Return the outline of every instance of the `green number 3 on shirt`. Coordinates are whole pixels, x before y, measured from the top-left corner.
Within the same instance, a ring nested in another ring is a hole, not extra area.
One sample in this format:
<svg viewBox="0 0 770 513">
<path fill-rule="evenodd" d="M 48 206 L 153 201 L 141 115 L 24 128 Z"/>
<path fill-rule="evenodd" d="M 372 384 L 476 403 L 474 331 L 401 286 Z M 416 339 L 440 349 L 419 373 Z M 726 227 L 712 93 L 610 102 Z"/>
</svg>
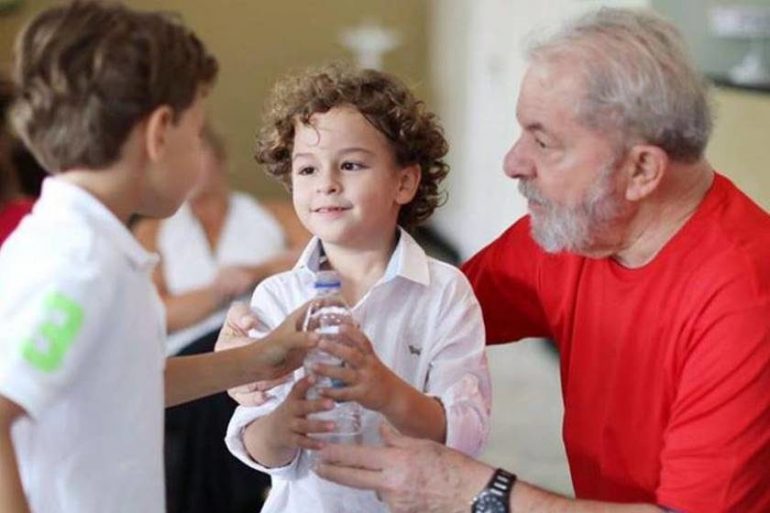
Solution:
<svg viewBox="0 0 770 513">
<path fill-rule="evenodd" d="M 52 372 L 59 368 L 66 353 L 81 327 L 83 318 L 83 310 L 78 304 L 58 293 L 54 292 L 44 299 L 44 319 L 34 336 L 26 340 L 22 347 L 23 356 L 28 363 L 43 372 Z"/>
</svg>

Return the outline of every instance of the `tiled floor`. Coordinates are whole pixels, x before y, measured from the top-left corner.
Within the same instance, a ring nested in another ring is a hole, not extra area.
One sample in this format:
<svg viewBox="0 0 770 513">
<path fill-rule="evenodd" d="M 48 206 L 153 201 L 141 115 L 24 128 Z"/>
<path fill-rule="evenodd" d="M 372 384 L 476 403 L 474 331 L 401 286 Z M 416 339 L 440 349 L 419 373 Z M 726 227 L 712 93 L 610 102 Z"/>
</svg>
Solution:
<svg viewBox="0 0 770 513">
<path fill-rule="evenodd" d="M 482 459 L 491 464 L 504 467 L 514 472 L 522 479 L 547 489 L 572 496 L 572 486 L 567 467 L 561 435 L 561 426 L 563 411 L 560 388 L 557 355 L 544 341 L 528 340 L 517 343 L 487 348 L 493 385 L 492 424 L 490 440 Z"/>
</svg>

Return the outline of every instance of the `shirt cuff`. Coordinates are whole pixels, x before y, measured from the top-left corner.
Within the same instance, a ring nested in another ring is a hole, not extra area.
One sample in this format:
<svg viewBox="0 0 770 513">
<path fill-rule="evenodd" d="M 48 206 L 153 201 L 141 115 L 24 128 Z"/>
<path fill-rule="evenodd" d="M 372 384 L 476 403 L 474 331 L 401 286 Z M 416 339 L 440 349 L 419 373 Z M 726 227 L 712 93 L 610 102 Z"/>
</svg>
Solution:
<svg viewBox="0 0 770 513">
<path fill-rule="evenodd" d="M 472 457 L 478 457 L 486 445 L 489 433 L 489 415 L 490 405 L 481 392 L 478 377 L 468 374 L 437 397 L 443 404 L 446 417 L 446 445 Z"/>
<path fill-rule="evenodd" d="M 293 459 L 287 465 L 276 467 L 265 467 L 251 457 L 246 448 L 243 439 L 245 428 L 255 420 L 265 415 L 274 408 L 273 404 L 254 407 L 247 407 L 241 406 L 237 407 L 228 425 L 225 440 L 225 444 L 232 455 L 249 467 L 267 474 L 273 477 L 291 480 L 295 478 L 297 474 L 298 462 L 301 451 L 298 450 Z"/>
</svg>

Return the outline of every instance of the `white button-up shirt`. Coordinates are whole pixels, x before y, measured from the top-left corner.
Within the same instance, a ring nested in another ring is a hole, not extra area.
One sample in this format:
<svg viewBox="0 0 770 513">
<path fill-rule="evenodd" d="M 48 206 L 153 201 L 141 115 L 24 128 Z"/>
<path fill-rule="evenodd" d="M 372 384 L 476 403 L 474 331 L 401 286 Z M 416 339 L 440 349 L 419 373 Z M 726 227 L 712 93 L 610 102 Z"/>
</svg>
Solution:
<svg viewBox="0 0 770 513">
<path fill-rule="evenodd" d="M 484 350 L 484 329 L 480 307 L 467 280 L 458 269 L 427 256 L 410 235 L 401 229 L 398 244 L 382 277 L 352 309 L 353 316 L 370 340 L 378 357 L 401 378 L 422 392 L 440 399 L 446 412 L 446 445 L 473 456 L 478 456 L 486 442 L 489 428 L 490 383 Z M 272 475 L 273 487 L 262 513 L 353 512 L 383 512 L 387 509 L 372 493 L 339 486 L 320 479 L 311 470 L 308 455 L 300 451 L 293 461 L 281 468 L 266 468 L 251 458 L 243 444 L 243 430 L 254 420 L 271 412 L 284 400 L 294 383 L 305 374 L 300 368 L 294 373 L 293 380 L 272 390 L 265 404 L 254 407 L 238 407 L 228 427 L 226 443 L 231 452 L 247 465 Z M 293 270 L 276 275 L 262 282 L 254 292 L 251 305 L 258 317 L 271 329 L 280 324 L 288 314 L 314 296 L 314 281 L 321 257 L 321 242 L 315 237 L 307 247 Z M 375 412 L 363 410 L 364 443 L 377 443 L 381 416 Z"/>
</svg>

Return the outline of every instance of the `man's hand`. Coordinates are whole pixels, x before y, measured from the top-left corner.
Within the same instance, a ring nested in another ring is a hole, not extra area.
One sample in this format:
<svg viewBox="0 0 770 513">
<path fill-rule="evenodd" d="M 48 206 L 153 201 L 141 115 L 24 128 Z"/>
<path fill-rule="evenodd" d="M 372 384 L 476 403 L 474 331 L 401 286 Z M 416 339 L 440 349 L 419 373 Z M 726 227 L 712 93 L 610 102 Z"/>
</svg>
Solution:
<svg viewBox="0 0 770 513">
<path fill-rule="evenodd" d="M 488 482 L 493 472 L 492 468 L 434 442 L 405 437 L 384 423 L 381 431 L 385 447 L 330 445 L 320 451 L 321 462 L 315 470 L 319 477 L 357 488 L 375 490 L 393 513 L 468 513 L 472 499 Z"/>
</svg>

